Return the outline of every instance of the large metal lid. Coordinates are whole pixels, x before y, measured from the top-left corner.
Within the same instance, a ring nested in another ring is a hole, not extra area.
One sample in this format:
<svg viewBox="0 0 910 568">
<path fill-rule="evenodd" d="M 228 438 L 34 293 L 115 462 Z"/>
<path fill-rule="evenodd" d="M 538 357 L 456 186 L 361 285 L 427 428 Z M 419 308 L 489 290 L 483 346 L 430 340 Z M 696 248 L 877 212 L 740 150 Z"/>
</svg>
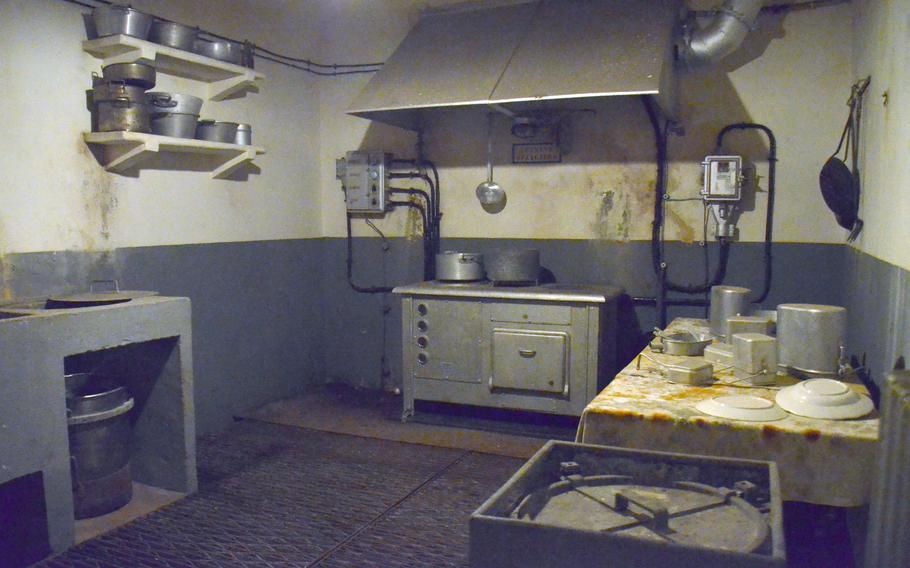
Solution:
<svg viewBox="0 0 910 568">
<path fill-rule="evenodd" d="M 96 281 L 91 284 L 89 292 L 49 297 L 44 307 L 48 309 L 64 309 L 108 305 L 126 302 L 138 298 L 158 295 L 157 291 L 131 290 L 120 290 L 118 281 Z M 105 291 L 96 291 L 95 284 L 106 282 L 112 284 L 114 289 Z"/>
<path fill-rule="evenodd" d="M 769 534 L 769 526 L 761 512 L 742 498 L 735 491 L 692 482 L 676 482 L 664 487 L 641 483 L 628 476 L 606 475 L 593 476 L 567 475 L 560 481 L 526 496 L 512 514 L 513 518 L 549 525 L 591 531 L 621 533 L 632 537 L 662 542 L 739 552 L 753 552 L 764 544 Z"/>
</svg>

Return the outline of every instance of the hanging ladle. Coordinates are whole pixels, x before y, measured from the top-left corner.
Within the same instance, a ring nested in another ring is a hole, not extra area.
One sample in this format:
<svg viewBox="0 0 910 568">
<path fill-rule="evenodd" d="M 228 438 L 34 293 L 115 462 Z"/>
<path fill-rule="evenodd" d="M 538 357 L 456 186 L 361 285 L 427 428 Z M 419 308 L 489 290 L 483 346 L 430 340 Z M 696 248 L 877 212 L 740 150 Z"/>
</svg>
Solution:
<svg viewBox="0 0 910 568">
<path fill-rule="evenodd" d="M 478 199 L 484 208 L 494 208 L 502 203 L 505 199 L 505 193 L 501 186 L 493 181 L 493 114 L 491 111 L 488 115 L 488 136 L 487 159 L 487 180 L 478 185 L 475 192 Z"/>
</svg>

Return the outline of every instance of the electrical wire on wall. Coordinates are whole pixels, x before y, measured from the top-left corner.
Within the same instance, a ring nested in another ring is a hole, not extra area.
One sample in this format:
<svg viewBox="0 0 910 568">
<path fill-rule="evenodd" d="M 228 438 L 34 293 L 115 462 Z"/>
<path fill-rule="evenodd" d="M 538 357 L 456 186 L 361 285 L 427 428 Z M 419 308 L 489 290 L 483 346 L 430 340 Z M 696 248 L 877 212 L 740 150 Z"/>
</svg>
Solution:
<svg viewBox="0 0 910 568">
<path fill-rule="evenodd" d="M 401 208 L 409 208 L 417 211 L 420 215 L 422 226 L 423 280 L 431 280 L 435 278 L 435 255 L 438 251 L 440 238 L 439 223 L 441 216 L 439 205 L 439 188 L 438 170 L 432 162 L 426 161 L 418 162 L 414 160 L 391 160 L 390 167 L 396 164 L 408 166 L 404 171 L 393 171 L 389 173 L 389 179 L 404 180 L 418 179 L 427 184 L 428 190 L 410 187 L 388 187 L 389 195 L 403 195 L 413 199 L 406 201 L 389 200 L 388 204 L 392 209 Z M 347 275 L 350 288 L 359 293 L 378 294 L 391 292 L 392 286 L 363 286 L 356 283 L 354 277 L 354 259 L 352 225 L 351 220 L 355 215 L 347 211 L 346 216 L 347 240 Z M 433 174 L 432 179 L 423 169 L 428 168 Z M 390 246 L 389 241 L 385 239 L 384 246 Z"/>
<path fill-rule="evenodd" d="M 357 74 L 373 73 L 379 70 L 385 63 L 379 62 L 357 63 L 320 63 L 308 59 L 285 55 L 250 42 L 255 56 L 283 65 L 315 75 L 328 77 Z M 63 2 L 91 9 L 101 6 L 120 5 L 124 4 L 107 0 L 60 0 Z M 200 35 L 207 37 L 243 44 L 247 42 L 230 38 L 219 34 L 200 29 Z M 156 15 L 150 14 L 160 21 L 179 23 Z"/>
<path fill-rule="evenodd" d="M 653 270 L 657 279 L 657 293 L 655 298 L 635 298 L 635 302 L 657 305 L 657 325 L 662 328 L 666 325 L 668 305 L 708 305 L 707 295 L 711 287 L 722 284 L 725 278 L 730 254 L 731 239 L 719 237 L 719 257 L 713 276 L 710 276 L 710 259 L 707 240 L 707 219 L 708 207 L 706 202 L 703 215 L 704 247 L 704 278 L 701 284 L 679 284 L 669 279 L 665 253 L 664 222 L 666 202 L 686 201 L 691 199 L 670 199 L 666 192 L 667 168 L 667 141 L 669 133 L 668 122 L 661 125 L 659 114 L 654 102 L 648 97 L 641 97 L 655 136 L 657 176 L 655 187 L 654 220 L 652 226 L 651 253 Z M 768 198 L 766 212 L 764 251 L 764 275 L 762 292 L 751 302 L 762 303 L 769 295 L 772 279 L 773 216 L 776 178 L 777 146 L 773 132 L 766 126 L 754 123 L 735 123 L 725 127 L 718 133 L 715 152 L 720 153 L 724 138 L 729 132 L 737 130 L 761 130 L 769 140 L 768 169 Z M 668 300 L 666 296 L 668 291 L 690 294 L 706 294 L 705 300 Z"/>
</svg>

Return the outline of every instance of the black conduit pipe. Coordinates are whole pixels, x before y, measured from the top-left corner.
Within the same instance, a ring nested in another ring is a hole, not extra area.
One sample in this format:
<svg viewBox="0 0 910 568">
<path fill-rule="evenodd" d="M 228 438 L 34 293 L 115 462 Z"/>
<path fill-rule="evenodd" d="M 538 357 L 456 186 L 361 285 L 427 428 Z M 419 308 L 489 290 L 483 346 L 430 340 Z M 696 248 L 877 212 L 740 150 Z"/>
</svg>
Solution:
<svg viewBox="0 0 910 568">
<path fill-rule="evenodd" d="M 724 238 L 720 239 L 719 261 L 713 276 L 706 284 L 689 285 L 676 283 L 670 280 L 667 274 L 660 274 L 668 269 L 662 257 L 661 231 L 664 220 L 664 197 L 666 185 L 667 169 L 667 129 L 661 127 L 658 111 L 650 97 L 644 96 L 642 101 L 655 135 L 657 174 L 655 186 L 654 219 L 652 226 L 651 253 L 653 267 L 660 289 L 689 294 L 699 294 L 707 292 L 711 287 L 722 283 L 725 278 L 729 255 L 730 241 Z M 666 320 L 664 314 L 661 320 Z"/>
<path fill-rule="evenodd" d="M 743 130 L 752 129 L 762 131 L 767 137 L 769 141 L 768 168 L 768 193 L 766 215 L 764 252 L 765 267 L 763 289 L 761 294 L 751 302 L 759 305 L 766 299 L 770 291 L 772 280 L 772 251 L 773 221 L 776 173 L 777 151 L 776 139 L 770 128 L 761 124 L 753 123 L 735 123 L 725 127 L 717 134 L 716 146 L 718 150 L 722 147 L 723 139 L 726 134 L 733 130 Z"/>
</svg>

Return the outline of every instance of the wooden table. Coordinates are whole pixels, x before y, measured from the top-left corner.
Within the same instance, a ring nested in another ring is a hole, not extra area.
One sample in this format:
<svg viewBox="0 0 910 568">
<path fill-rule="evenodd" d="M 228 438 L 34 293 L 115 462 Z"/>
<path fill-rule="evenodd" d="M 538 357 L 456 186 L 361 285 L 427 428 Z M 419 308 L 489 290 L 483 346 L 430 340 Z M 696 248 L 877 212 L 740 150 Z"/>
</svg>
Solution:
<svg viewBox="0 0 910 568">
<path fill-rule="evenodd" d="M 785 500 L 843 507 L 859 506 L 868 502 L 879 426 L 878 411 L 856 420 L 828 420 L 805 418 L 793 415 L 774 422 L 747 422 L 707 416 L 694 408 L 699 401 L 730 394 L 749 394 L 772 400 L 780 387 L 797 382 L 793 377 L 778 375 L 778 385 L 768 388 L 722 384 L 733 379 L 731 372 L 716 366 L 715 385 L 697 387 L 671 383 L 662 376 L 659 365 L 642 357 L 634 360 L 586 407 L 580 422 L 577 438 L 579 442 L 634 448 L 776 461 L 780 471 L 782 495 Z M 705 320 L 681 318 L 671 323 L 670 330 L 708 329 Z M 644 353 L 653 360 L 669 363 L 691 358 L 651 353 L 647 347 Z M 846 380 L 854 390 L 867 394 L 866 388 L 854 378 Z"/>
</svg>

